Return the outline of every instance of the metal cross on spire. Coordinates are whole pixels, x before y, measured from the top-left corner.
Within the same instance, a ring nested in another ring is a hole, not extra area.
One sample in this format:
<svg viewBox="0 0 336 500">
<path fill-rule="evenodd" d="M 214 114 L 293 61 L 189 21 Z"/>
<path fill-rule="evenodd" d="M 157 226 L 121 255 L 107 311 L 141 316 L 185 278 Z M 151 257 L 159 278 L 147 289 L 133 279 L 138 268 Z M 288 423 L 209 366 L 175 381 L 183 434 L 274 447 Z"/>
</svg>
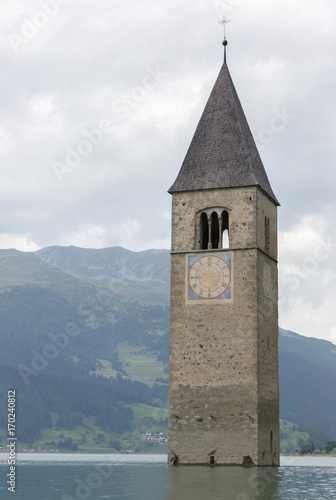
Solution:
<svg viewBox="0 0 336 500">
<path fill-rule="evenodd" d="M 226 25 L 232 21 L 225 16 L 221 17 L 223 18 L 217 23 L 222 25 L 224 29 L 224 38 L 223 42 L 224 48 L 224 64 L 226 64 L 226 47 L 228 44 L 228 42 L 226 38 Z"/>
</svg>

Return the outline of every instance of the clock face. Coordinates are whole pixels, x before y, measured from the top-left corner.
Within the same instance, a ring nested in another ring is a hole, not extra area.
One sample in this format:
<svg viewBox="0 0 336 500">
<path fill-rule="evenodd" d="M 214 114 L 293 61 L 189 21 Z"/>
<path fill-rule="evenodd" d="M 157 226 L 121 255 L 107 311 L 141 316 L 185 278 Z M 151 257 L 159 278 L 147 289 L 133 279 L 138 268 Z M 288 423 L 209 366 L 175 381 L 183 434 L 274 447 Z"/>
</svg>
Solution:
<svg viewBox="0 0 336 500">
<path fill-rule="evenodd" d="M 214 299 L 223 295 L 228 289 L 231 282 L 231 273 L 230 268 L 231 260 L 230 256 L 226 256 L 226 258 L 215 255 L 210 255 L 199 258 L 192 263 L 190 267 L 188 279 L 189 284 L 189 288 L 195 296 L 189 298 L 193 300 L 202 299 Z M 230 297 L 222 297 L 226 299 Z"/>
</svg>

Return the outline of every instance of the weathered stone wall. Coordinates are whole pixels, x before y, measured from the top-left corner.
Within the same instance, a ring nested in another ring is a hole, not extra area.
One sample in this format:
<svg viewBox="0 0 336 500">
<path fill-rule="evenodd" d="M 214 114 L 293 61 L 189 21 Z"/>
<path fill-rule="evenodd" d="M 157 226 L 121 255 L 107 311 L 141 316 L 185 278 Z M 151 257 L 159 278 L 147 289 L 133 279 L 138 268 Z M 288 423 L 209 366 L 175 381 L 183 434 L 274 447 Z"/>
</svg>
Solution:
<svg viewBox="0 0 336 500">
<path fill-rule="evenodd" d="M 258 459 L 257 434 L 258 414 L 257 359 L 257 273 L 256 258 L 257 250 L 237 250 L 232 261 L 233 302 L 225 301 L 213 304 L 208 301 L 186 302 L 186 254 L 172 254 L 171 322 L 170 365 L 170 378 L 169 445 L 170 453 L 178 456 L 181 463 L 207 463 L 208 455 L 212 450 L 217 450 L 214 455 L 217 463 L 241 464 L 244 456 L 250 456 L 256 464 Z M 230 252 L 230 250 L 217 251 L 216 254 Z M 196 252 L 201 256 L 208 252 Z"/>
<path fill-rule="evenodd" d="M 250 456 L 255 465 L 276 463 L 278 455 L 278 423 L 277 305 L 276 226 L 276 206 L 256 187 L 177 193 L 173 194 L 171 300 L 170 371 L 169 380 L 169 457 L 178 456 L 180 464 L 207 463 L 212 452 L 216 464 L 242 464 L 244 456 Z M 211 301 L 187 301 L 187 254 L 203 256 L 210 253 L 223 254 L 232 253 L 232 300 Z M 223 206 L 229 213 L 230 248 L 226 250 L 197 251 L 196 213 L 211 206 Z M 264 220 L 266 216 L 270 218 L 271 236 L 271 258 L 264 253 L 265 245 Z M 271 273 L 271 285 L 266 286 L 267 298 L 264 292 L 264 272 L 265 262 L 268 266 L 267 279 Z M 273 430 L 273 449 L 270 453 L 270 434 Z"/>
<path fill-rule="evenodd" d="M 259 189 L 257 191 L 256 214 L 257 212 L 257 245 L 261 250 L 266 251 L 265 238 L 265 217 L 269 218 L 270 230 L 270 252 L 266 252 L 274 259 L 277 260 L 277 251 L 278 253 L 277 244 L 277 208 L 273 201 L 268 197 Z"/>
<path fill-rule="evenodd" d="M 279 396 L 278 353 L 278 288 L 277 253 L 277 211 L 275 205 L 263 194 L 259 192 L 258 201 L 258 233 L 261 249 L 265 216 L 270 219 L 270 257 L 259 251 L 258 266 L 258 356 L 259 432 L 259 464 L 280 464 L 279 419 Z"/>
</svg>

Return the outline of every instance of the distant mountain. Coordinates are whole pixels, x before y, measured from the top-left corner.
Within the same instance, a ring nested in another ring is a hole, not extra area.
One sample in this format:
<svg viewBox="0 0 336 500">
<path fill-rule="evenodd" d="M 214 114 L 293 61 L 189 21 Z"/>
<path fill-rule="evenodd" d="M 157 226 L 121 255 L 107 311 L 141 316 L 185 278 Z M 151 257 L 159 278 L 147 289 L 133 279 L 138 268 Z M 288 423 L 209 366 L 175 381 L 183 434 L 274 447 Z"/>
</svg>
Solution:
<svg viewBox="0 0 336 500">
<path fill-rule="evenodd" d="M 93 384 L 104 385 L 106 392 L 119 390 L 118 405 L 139 402 L 149 404 L 160 399 L 159 406 L 166 405 L 168 385 L 169 323 L 169 290 L 170 256 L 168 250 L 153 250 L 142 252 L 132 252 L 118 247 L 100 250 L 93 250 L 74 247 L 49 247 L 34 253 L 19 252 L 15 250 L 0 250 L 0 368 L 2 375 L 0 393 L 18 374 L 18 364 L 31 370 L 38 357 L 49 357 L 39 372 L 29 376 L 29 384 L 21 383 L 22 399 L 27 402 L 35 400 L 41 407 L 42 419 L 34 430 L 34 435 L 51 420 L 52 411 L 62 415 L 75 411 L 74 401 L 59 401 L 55 387 L 65 384 L 71 388 L 62 392 L 67 399 L 72 387 L 78 394 L 90 386 L 93 391 L 99 392 Z M 302 336 L 280 328 L 279 342 L 281 418 L 298 425 L 326 431 L 332 438 L 336 438 L 336 346 L 330 342 Z M 55 356 L 47 350 L 58 335 L 64 336 L 68 324 L 74 324 L 81 335 L 67 338 L 65 348 L 59 348 Z M 132 419 L 120 406 L 105 407 L 104 414 L 95 415 L 103 428 L 108 419 L 108 412 Z M 139 383 L 136 389 L 126 384 Z M 22 410 L 21 418 L 29 419 Z M 5 410 L 0 400 L 0 412 Z M 104 384 L 114 384 L 112 389 Z"/>
<path fill-rule="evenodd" d="M 42 261 L 58 268 L 74 277 L 97 286 L 107 288 L 112 292 L 117 290 L 120 297 L 125 297 L 130 300 L 148 301 L 152 303 L 169 303 L 169 289 L 168 285 L 170 280 L 170 252 L 166 250 L 149 250 L 138 252 L 133 252 L 120 247 L 100 249 L 86 249 L 73 246 L 68 247 L 54 246 L 41 249 L 35 253 Z M 133 288 L 136 294 L 133 295 Z"/>
<path fill-rule="evenodd" d="M 73 246 L 68 247 L 54 246 L 41 249 L 35 253 L 41 260 L 59 268 L 71 275 L 85 281 L 99 281 L 125 284 L 132 281 L 149 282 L 156 281 L 164 283 L 168 283 L 170 278 L 170 254 L 168 250 L 149 250 L 138 252 L 129 251 L 121 247 L 117 247 L 101 249 L 86 249 Z"/>
<path fill-rule="evenodd" d="M 314 338 L 303 337 L 293 332 L 280 329 L 279 342 L 280 400 L 281 418 L 299 425 L 326 431 L 335 438 L 336 433 L 336 345 L 330 342 Z"/>
<path fill-rule="evenodd" d="M 141 345 L 167 361 L 167 353 L 169 328 L 169 306 L 157 304 L 155 286 L 149 281 L 148 289 L 139 291 L 133 283 L 129 291 L 132 300 L 126 300 L 124 284 L 120 283 L 121 294 L 117 288 L 111 289 L 94 285 L 72 276 L 53 265 L 45 262 L 38 255 L 12 250 L 0 250 L 0 328 L 0 364 L 11 365 L 17 360 L 31 357 L 31 349 L 48 342 L 50 337 L 64 331 L 66 323 L 75 323 L 81 330 L 80 340 L 75 338 L 66 350 L 52 363 L 48 363 L 48 369 L 60 372 L 55 368 L 61 362 L 73 365 L 72 358 L 76 358 L 75 366 L 79 369 L 89 365 L 91 373 L 95 371 L 95 360 L 102 359 L 114 363 L 119 369 L 117 343 L 129 343 L 133 345 Z M 78 262 L 78 254 L 82 250 L 73 248 L 70 254 L 68 268 L 72 267 L 71 262 Z M 141 274 L 140 280 L 144 279 L 144 266 L 138 258 L 143 271 L 142 275 L 134 264 L 134 275 Z M 152 257 L 156 254 L 159 261 L 163 260 L 159 252 L 153 252 Z M 160 268 L 160 264 L 153 262 L 152 268 Z M 110 259 L 107 264 L 108 270 L 113 268 Z M 140 298 L 146 293 L 145 304 Z M 149 280 L 152 276 L 148 270 L 147 275 Z M 167 282 L 165 294 L 169 294 Z M 69 371 L 65 374 L 73 374 L 73 368 Z M 151 292 L 153 296 L 152 304 L 150 300 Z M 159 275 L 164 274 L 161 268 Z M 119 248 L 116 253 L 120 256 Z"/>
<path fill-rule="evenodd" d="M 78 280 L 68 273 L 62 272 L 62 270 L 56 266 L 51 266 L 45 263 L 36 255 L 30 252 L 23 252 L 12 249 L 7 250 L 0 250 L 0 291 L 10 290 L 15 286 L 33 285 L 50 288 L 62 292 L 69 298 L 79 293 L 78 286 L 81 288 L 81 297 L 84 297 L 94 289 L 90 284 L 83 282 L 79 284 Z"/>
<path fill-rule="evenodd" d="M 92 412 L 77 418 L 95 417 L 98 427 L 111 431 L 110 418 L 119 419 L 114 428 L 126 430 L 131 423 L 130 411 L 122 406 L 131 403 L 151 404 L 152 400 L 165 404 L 167 390 L 165 384 L 156 384 L 154 379 L 166 380 L 164 370 L 168 360 L 169 308 L 161 302 L 167 302 L 169 286 L 162 282 L 143 282 L 146 286 L 137 289 L 135 281 L 129 286 L 121 283 L 117 284 L 121 291 L 104 286 L 98 286 L 75 277 L 42 259 L 33 253 L 19 252 L 15 250 L 0 250 L 0 422 L 4 422 L 6 409 L 4 403 L 7 387 L 16 387 L 20 394 L 20 418 L 25 424 L 20 425 L 21 438 L 25 441 L 35 440 L 42 428 L 51 425 L 53 412 L 61 418 L 74 414 L 76 410 L 74 403 L 78 400 L 75 394 L 86 393 L 90 400 L 94 401 L 94 394 L 118 392 L 118 403 L 102 402 L 102 406 L 94 405 Z M 133 355 L 135 351 L 144 353 L 143 367 L 137 381 L 136 364 Z M 55 387 L 69 387 L 62 395 L 70 400 L 61 400 Z M 144 264 L 138 278 L 144 279 Z M 119 374 L 127 375 L 126 364 L 130 376 L 123 379 Z M 34 419 L 34 411 L 39 412 L 40 417 Z M 147 264 L 147 278 L 151 278 Z M 79 260 L 73 252 L 74 261 Z M 92 395 L 87 391 L 92 386 Z"/>
<path fill-rule="evenodd" d="M 293 332 L 279 328 L 279 341 L 282 355 L 293 355 L 299 358 L 305 359 L 307 361 L 325 368 L 336 370 L 336 345 L 329 341 L 303 336 Z"/>
</svg>

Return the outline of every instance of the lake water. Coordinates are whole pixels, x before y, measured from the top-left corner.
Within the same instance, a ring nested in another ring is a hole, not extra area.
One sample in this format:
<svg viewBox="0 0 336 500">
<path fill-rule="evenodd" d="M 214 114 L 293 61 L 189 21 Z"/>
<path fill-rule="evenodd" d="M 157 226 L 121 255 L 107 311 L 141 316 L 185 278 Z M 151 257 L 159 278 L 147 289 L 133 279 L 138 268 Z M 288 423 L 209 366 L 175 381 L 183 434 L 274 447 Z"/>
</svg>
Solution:
<svg viewBox="0 0 336 500">
<path fill-rule="evenodd" d="M 27 500 L 82 500 L 86 499 L 145 500 L 274 500 L 336 500 L 336 457 L 325 458 L 309 457 L 281 457 L 281 468 L 203 467 L 167 467 L 165 455 L 125 455 L 37 454 L 21 454 L 17 456 L 16 494 L 7 491 L 6 475 L 9 471 L 6 454 L 0 453 L 0 500 L 9 498 Z"/>
</svg>

